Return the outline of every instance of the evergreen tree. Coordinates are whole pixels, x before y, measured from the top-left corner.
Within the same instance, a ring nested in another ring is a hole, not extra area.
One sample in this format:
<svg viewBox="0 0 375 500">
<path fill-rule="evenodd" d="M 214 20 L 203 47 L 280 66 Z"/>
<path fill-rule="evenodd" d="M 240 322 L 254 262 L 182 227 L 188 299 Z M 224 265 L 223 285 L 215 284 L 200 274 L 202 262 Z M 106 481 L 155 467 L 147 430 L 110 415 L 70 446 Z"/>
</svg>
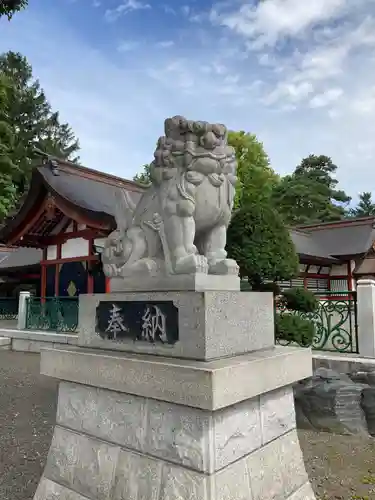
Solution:
<svg viewBox="0 0 375 500">
<path fill-rule="evenodd" d="M 8 16 L 9 21 L 13 15 L 24 8 L 28 5 L 28 0 L 0 0 L 0 18 L 4 16 Z"/>
<path fill-rule="evenodd" d="M 288 230 L 279 215 L 270 204 L 268 200 L 261 202 L 249 203 L 235 212 L 227 232 L 227 246 L 228 256 L 236 260 L 240 268 L 240 276 L 247 279 L 253 289 L 260 290 L 266 281 L 280 281 L 290 279 L 298 275 L 298 258 Z"/>
<path fill-rule="evenodd" d="M 35 148 L 63 159 L 77 161 L 76 153 L 79 149 L 79 144 L 68 124 L 60 123 L 58 113 L 53 112 L 39 81 L 33 78 L 32 68 L 25 57 L 18 53 L 8 52 L 0 55 L 0 74 L 4 75 L 10 82 L 8 117 L 8 122 L 12 129 L 14 136 L 14 146 L 11 152 L 11 159 L 18 168 L 13 177 L 19 193 L 22 194 L 27 187 L 32 167 L 41 161 L 35 154 Z"/>
<path fill-rule="evenodd" d="M 371 192 L 364 192 L 359 195 L 359 201 L 356 207 L 349 210 L 348 212 L 350 217 L 356 217 L 375 216 L 375 205 L 372 200 L 372 196 Z"/>
<path fill-rule="evenodd" d="M 11 153 L 14 143 L 14 137 L 12 129 L 8 122 L 8 101 L 9 83 L 4 76 L 0 75 L 0 220 L 2 220 L 7 214 L 9 210 L 14 204 L 16 200 L 16 188 L 12 181 L 14 173 L 18 170 L 11 158 Z"/>
<path fill-rule="evenodd" d="M 351 198 L 343 191 L 337 189 L 338 182 L 335 178 L 337 167 L 329 157 L 322 155 L 318 156 L 314 155 L 310 156 L 302 160 L 301 164 L 297 167 L 292 175 L 285 176 L 273 191 L 273 202 L 275 207 L 283 217 L 285 222 L 290 225 L 295 225 L 318 222 L 325 222 L 339 220 L 345 217 L 347 204 L 349 203 Z"/>
</svg>

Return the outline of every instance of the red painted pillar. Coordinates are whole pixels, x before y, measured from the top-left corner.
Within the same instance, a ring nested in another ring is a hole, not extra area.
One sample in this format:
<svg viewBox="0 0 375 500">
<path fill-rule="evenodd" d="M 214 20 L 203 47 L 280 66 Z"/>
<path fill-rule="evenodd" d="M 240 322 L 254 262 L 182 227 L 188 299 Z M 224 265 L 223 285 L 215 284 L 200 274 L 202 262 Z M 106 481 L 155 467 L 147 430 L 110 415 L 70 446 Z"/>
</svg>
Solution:
<svg viewBox="0 0 375 500">
<path fill-rule="evenodd" d="M 105 293 L 110 293 L 111 289 L 110 288 L 110 278 L 106 277 L 105 280 Z"/>
<path fill-rule="evenodd" d="M 94 292 L 94 281 L 92 273 L 92 269 L 93 261 L 89 260 L 87 262 L 87 293 L 89 294 L 93 294 Z M 89 257 L 94 255 L 93 249 L 93 245 L 94 241 L 91 237 L 88 241 L 88 253 Z"/>
<path fill-rule="evenodd" d="M 46 269 L 46 265 L 43 263 L 41 266 L 41 296 L 43 304 L 45 302 L 46 292 L 46 284 L 47 278 Z M 44 262 L 47 260 L 47 248 L 43 248 L 43 256 L 42 258 Z"/>
<path fill-rule="evenodd" d="M 60 270 L 60 264 L 56 264 L 55 267 L 55 297 L 58 297 L 59 295 L 59 290 Z M 61 259 L 62 257 L 62 246 L 60 242 L 57 246 L 56 259 Z"/>
</svg>

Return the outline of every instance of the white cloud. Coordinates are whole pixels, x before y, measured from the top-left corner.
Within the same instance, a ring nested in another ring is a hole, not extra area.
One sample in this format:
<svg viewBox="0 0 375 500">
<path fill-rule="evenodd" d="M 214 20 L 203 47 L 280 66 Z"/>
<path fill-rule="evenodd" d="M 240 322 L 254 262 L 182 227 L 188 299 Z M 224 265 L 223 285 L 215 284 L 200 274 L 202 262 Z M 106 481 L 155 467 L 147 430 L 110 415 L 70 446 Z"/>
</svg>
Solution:
<svg viewBox="0 0 375 500">
<path fill-rule="evenodd" d="M 124 40 L 120 42 L 117 47 L 118 52 L 127 52 L 132 51 L 140 47 L 141 43 L 138 41 L 128 40 Z"/>
<path fill-rule="evenodd" d="M 175 9 L 168 5 L 164 4 L 163 6 L 162 4 L 162 8 L 166 14 L 176 15 L 177 13 Z"/>
<path fill-rule="evenodd" d="M 297 83 L 287 82 L 280 82 L 275 89 L 271 91 L 268 95 L 264 96 L 263 100 L 264 104 L 268 105 L 272 105 L 276 103 L 280 100 L 284 102 L 286 98 L 290 103 L 296 103 L 304 99 L 312 94 L 314 90 L 314 88 L 312 84 L 308 82 Z"/>
<path fill-rule="evenodd" d="M 255 5 L 247 3 L 235 10 L 221 11 L 220 6 L 212 8 L 211 15 L 211 20 L 216 23 L 229 28 L 239 34 L 251 39 L 257 39 L 256 45 L 260 47 L 267 44 L 272 45 L 285 36 L 299 36 L 305 33 L 308 29 L 328 20 L 333 16 L 345 12 L 347 3 L 351 0 L 309 0 L 309 2 L 301 0 L 262 0 Z"/>
<path fill-rule="evenodd" d="M 360 93 L 351 100 L 349 105 L 351 110 L 355 113 L 361 115 L 367 115 L 371 116 L 371 117 L 375 115 L 375 86 L 371 85 L 371 86 Z"/>
<path fill-rule="evenodd" d="M 278 104 L 285 106 L 285 98 L 293 104 L 298 100 L 303 104 L 305 99 L 310 101 L 310 107 L 323 107 L 334 103 L 340 97 L 345 95 L 351 99 L 359 86 L 367 87 L 368 83 L 369 72 L 375 71 L 374 57 L 369 57 L 369 53 L 373 52 L 375 48 L 375 19 L 369 16 L 358 22 L 350 22 L 336 29 L 324 30 L 319 34 L 325 31 L 323 36 L 313 37 L 308 44 L 302 44 L 300 50 L 296 43 L 294 52 L 281 57 L 277 51 L 257 54 L 260 65 L 270 68 L 274 75 L 270 78 L 276 81 L 274 85 L 264 99 L 267 104 Z M 363 81 L 358 79 L 358 72 L 361 67 L 369 70 Z M 312 96 L 312 92 L 316 93 L 316 97 Z M 320 103 L 324 102 L 324 106 Z"/>
<path fill-rule="evenodd" d="M 163 41 L 157 42 L 156 46 L 162 48 L 169 48 L 175 45 L 173 40 L 165 40 L 167 41 Z"/>
<path fill-rule="evenodd" d="M 138 0 L 125 0 L 114 9 L 107 9 L 105 13 L 105 19 L 109 22 L 113 22 L 117 20 L 122 16 L 127 14 L 130 12 L 138 10 L 150 9 L 152 7 L 148 3 L 144 3 Z"/>
<path fill-rule="evenodd" d="M 315 95 L 310 101 L 309 104 L 311 108 L 320 108 L 325 107 L 338 100 L 343 94 L 343 90 L 340 88 L 331 88 L 323 93 Z"/>
</svg>

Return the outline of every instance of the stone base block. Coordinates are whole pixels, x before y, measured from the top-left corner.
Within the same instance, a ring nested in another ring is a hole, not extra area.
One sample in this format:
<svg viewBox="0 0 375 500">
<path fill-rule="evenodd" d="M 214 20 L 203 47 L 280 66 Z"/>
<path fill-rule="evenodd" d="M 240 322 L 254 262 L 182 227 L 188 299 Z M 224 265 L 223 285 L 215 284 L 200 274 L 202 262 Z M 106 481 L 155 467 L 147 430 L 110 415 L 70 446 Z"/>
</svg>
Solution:
<svg viewBox="0 0 375 500">
<path fill-rule="evenodd" d="M 284 388 L 214 412 L 197 409 L 82 385 L 62 383 L 60 387 L 56 426 L 44 473 L 35 496 L 34 500 L 149 500 L 309 500 L 315 499 L 308 481 L 295 427 L 292 387 Z"/>
<path fill-rule="evenodd" d="M 33 500 L 85 500 L 271 500 L 315 500 L 314 495 L 309 484 L 296 432 L 292 431 L 286 434 L 240 460 L 210 475 L 204 474 L 157 459 L 101 442 L 90 437 L 56 427 L 45 471 Z"/>
<path fill-rule="evenodd" d="M 88 295 L 80 295 L 79 314 L 79 338 L 77 343 L 81 346 L 199 360 L 210 360 L 274 347 L 273 294 L 261 292 L 217 291 L 195 292 L 160 292 L 134 292 Z M 143 321 L 141 312 L 134 318 L 131 311 L 137 307 L 143 312 L 154 304 L 166 303 L 174 315 L 166 315 L 166 331 L 174 331 L 173 343 L 163 342 L 158 338 L 150 340 L 148 336 L 144 338 L 141 334 Z M 104 304 L 107 308 L 115 306 L 125 331 L 119 331 L 114 339 L 108 334 L 103 337 L 98 326 L 99 308 Z M 130 312 L 123 312 L 129 302 Z"/>
<path fill-rule="evenodd" d="M 94 351 L 72 350 L 65 351 L 47 350 L 42 352 L 42 372 L 65 380 L 60 383 L 56 424 L 45 470 L 34 500 L 188 500 L 316 500 L 309 484 L 297 436 L 292 385 L 297 379 L 311 375 L 311 354 L 307 350 L 282 348 L 260 353 L 209 362 L 178 360 L 138 355 L 100 354 Z"/>
<path fill-rule="evenodd" d="M 298 380 L 311 377 L 312 373 L 311 353 L 309 349 L 278 347 L 269 350 L 208 362 L 187 360 L 135 354 L 84 349 L 73 346 L 69 349 L 43 350 L 41 354 L 41 373 L 58 379 L 136 395 L 207 410 L 217 410 L 294 383 Z"/>
</svg>

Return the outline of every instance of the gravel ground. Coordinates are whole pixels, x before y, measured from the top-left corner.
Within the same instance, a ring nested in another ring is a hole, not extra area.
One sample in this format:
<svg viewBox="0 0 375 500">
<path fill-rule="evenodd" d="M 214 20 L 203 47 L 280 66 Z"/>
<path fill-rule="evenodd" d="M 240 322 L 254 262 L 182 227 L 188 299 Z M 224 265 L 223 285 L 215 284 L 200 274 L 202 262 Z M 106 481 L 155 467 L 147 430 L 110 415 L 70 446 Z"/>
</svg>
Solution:
<svg viewBox="0 0 375 500">
<path fill-rule="evenodd" d="M 306 467 L 315 492 L 319 500 L 375 500 L 375 439 L 356 436 L 343 436 L 325 433 L 318 433 L 306 431 L 299 431 L 299 437 L 304 456 Z"/>
<path fill-rule="evenodd" d="M 56 409 L 57 384 L 54 380 L 39 374 L 39 355 L 6 351 L 0 351 L 0 500 L 32 500 L 42 472 L 51 441 Z"/>
<path fill-rule="evenodd" d="M 51 440 L 56 408 L 57 383 L 52 379 L 39 375 L 39 355 L 0 351 L 0 500 L 32 500 L 43 469 Z M 365 438 L 333 435 L 329 434 L 300 431 L 299 435 L 307 469 L 315 491 L 319 500 L 375 500 L 375 440 Z"/>
</svg>

